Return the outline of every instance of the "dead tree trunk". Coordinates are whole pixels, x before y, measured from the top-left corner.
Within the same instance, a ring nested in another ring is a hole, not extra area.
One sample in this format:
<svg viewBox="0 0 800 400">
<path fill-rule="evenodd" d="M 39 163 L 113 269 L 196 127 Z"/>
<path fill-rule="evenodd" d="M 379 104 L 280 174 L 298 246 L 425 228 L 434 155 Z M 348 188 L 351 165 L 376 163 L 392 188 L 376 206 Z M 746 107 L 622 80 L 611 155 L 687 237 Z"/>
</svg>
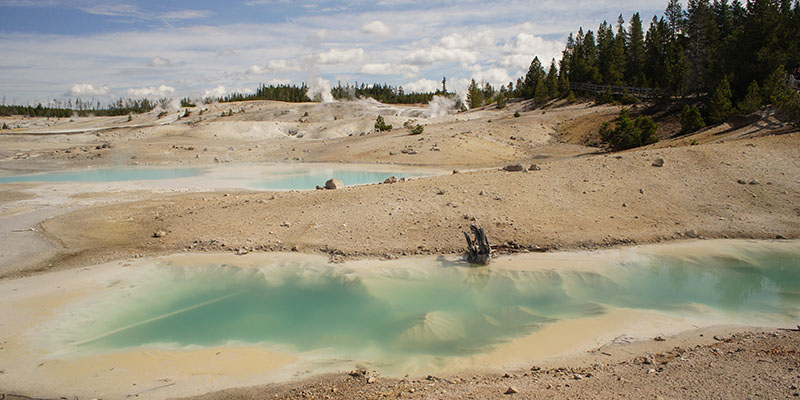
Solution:
<svg viewBox="0 0 800 400">
<path fill-rule="evenodd" d="M 468 232 L 464 232 L 465 237 L 468 245 L 467 256 L 467 260 L 471 263 L 484 265 L 488 264 L 491 258 L 491 250 L 489 242 L 484 229 L 480 227 L 470 224 L 470 228 L 475 237 L 474 241 Z"/>
</svg>

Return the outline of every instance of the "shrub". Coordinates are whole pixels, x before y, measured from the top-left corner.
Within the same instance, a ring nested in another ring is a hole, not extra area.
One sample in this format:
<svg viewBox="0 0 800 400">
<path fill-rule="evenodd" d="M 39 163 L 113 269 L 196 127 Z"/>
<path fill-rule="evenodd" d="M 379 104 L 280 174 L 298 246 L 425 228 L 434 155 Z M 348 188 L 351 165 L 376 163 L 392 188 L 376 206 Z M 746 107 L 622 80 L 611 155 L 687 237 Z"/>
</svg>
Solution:
<svg viewBox="0 0 800 400">
<path fill-rule="evenodd" d="M 160 119 L 168 115 L 168 112 L 166 111 L 162 111 L 158 114 L 157 119 Z"/>
<path fill-rule="evenodd" d="M 3 123 L 2 128 L 3 130 L 7 130 L 10 129 L 8 125 L 5 123 Z"/>
<path fill-rule="evenodd" d="M 732 94 L 728 78 L 724 77 L 717 87 L 712 97 L 708 106 L 708 118 L 710 122 L 714 124 L 726 121 L 733 111 L 732 99 Z"/>
<path fill-rule="evenodd" d="M 696 131 L 705 127 L 705 123 L 699 110 L 696 106 L 692 106 L 686 105 L 682 111 L 680 120 L 681 124 L 681 133 L 691 133 Z"/>
<path fill-rule="evenodd" d="M 375 130 L 380 132 L 387 131 L 391 131 L 393 127 L 391 126 L 393 125 L 387 125 L 384 120 L 383 116 L 379 115 L 378 115 L 374 126 Z"/>
<path fill-rule="evenodd" d="M 595 103 L 596 105 L 600 105 L 604 104 L 611 103 L 615 100 L 614 99 L 610 86 L 607 86 L 606 90 L 602 92 L 597 93 L 596 97 L 595 98 Z"/>
<path fill-rule="evenodd" d="M 572 104 L 577 102 L 577 99 L 573 91 L 569 91 L 569 93 L 566 100 L 568 104 Z"/>
<path fill-rule="evenodd" d="M 628 105 L 637 104 L 641 103 L 641 100 L 636 96 L 628 93 L 624 93 L 620 98 L 620 103 L 624 105 Z"/>
<path fill-rule="evenodd" d="M 640 116 L 633 120 L 631 119 L 629 110 L 623 109 L 617 119 L 615 128 L 611 129 L 610 124 L 607 122 L 602 125 L 600 131 L 600 137 L 614 149 L 621 150 L 647 145 L 658 141 L 658 137 L 655 136 L 658 126 L 650 117 L 644 116 Z"/>
<path fill-rule="evenodd" d="M 519 118 L 521 115 L 519 111 L 515 111 L 514 116 L 515 118 Z"/>
<path fill-rule="evenodd" d="M 424 126 L 419 124 L 418 124 L 412 129 L 411 130 L 411 135 L 419 135 L 423 133 L 424 131 Z"/>
<path fill-rule="evenodd" d="M 182 117 L 185 118 L 190 116 L 191 112 L 187 109 L 186 109 Z"/>
<path fill-rule="evenodd" d="M 779 97 L 777 102 L 778 110 L 778 114 L 780 117 L 796 127 L 800 127 L 800 92 L 794 90 L 787 87 L 783 91 Z"/>
<path fill-rule="evenodd" d="M 497 98 L 496 103 L 496 108 L 498 109 L 502 109 L 506 107 L 506 98 L 504 94 L 500 93 Z"/>
</svg>

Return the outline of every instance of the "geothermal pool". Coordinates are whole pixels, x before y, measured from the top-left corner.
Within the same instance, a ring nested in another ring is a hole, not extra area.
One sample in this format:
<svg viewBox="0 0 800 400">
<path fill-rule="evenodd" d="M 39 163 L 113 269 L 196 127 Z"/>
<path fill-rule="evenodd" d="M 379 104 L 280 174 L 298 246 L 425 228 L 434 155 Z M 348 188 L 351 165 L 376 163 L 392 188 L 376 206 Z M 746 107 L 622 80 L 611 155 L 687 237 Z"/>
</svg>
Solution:
<svg viewBox="0 0 800 400">
<path fill-rule="evenodd" d="M 531 254 L 496 258 L 489 267 L 471 267 L 456 256 L 354 261 L 330 265 L 326 257 L 297 254 L 187 254 L 122 261 L 0 282 L 0 336 L 3 340 L 1 387 L 46 398 L 60 396 L 161 398 L 192 395 L 230 387 L 284 381 L 323 372 L 348 370 L 360 366 L 392 376 L 439 374 L 469 368 L 523 368 L 551 357 L 584 354 L 622 337 L 651 342 L 653 337 L 716 325 L 794 327 L 800 317 L 800 242 L 695 241 L 695 242 L 594 252 Z"/>
<path fill-rule="evenodd" d="M 630 259 L 605 262 L 589 267 L 552 266 L 511 257 L 496 267 L 472 267 L 457 260 L 422 258 L 386 263 L 378 261 L 336 265 L 321 261 L 283 259 L 249 261 L 234 256 L 214 257 L 192 256 L 146 262 L 129 271 L 120 283 L 70 310 L 72 316 L 56 327 L 61 345 L 74 351 L 105 351 L 144 346 L 219 346 L 231 343 L 257 344 L 294 353 L 318 352 L 332 358 L 367 362 L 395 372 L 420 360 L 439 360 L 476 355 L 560 321 L 602 316 L 616 309 L 641 310 L 680 318 L 792 327 L 800 316 L 800 247 L 761 249 L 735 249 L 713 254 L 638 254 Z"/>
<path fill-rule="evenodd" d="M 0 176 L 0 183 L 33 182 L 113 182 L 147 180 L 156 180 L 173 179 L 191 177 L 200 175 L 204 173 L 203 168 L 127 168 L 114 168 L 92 169 L 74 170 L 70 171 L 29 174 L 6 176 Z"/>
<path fill-rule="evenodd" d="M 98 168 L 31 174 L 0 176 L 0 183 L 33 182 L 58 183 L 117 183 L 149 181 L 160 181 L 175 186 L 216 188 L 236 188 L 258 190 L 314 190 L 318 185 L 323 186 L 328 179 L 338 178 L 347 186 L 380 183 L 389 177 L 406 178 L 436 175 L 436 172 L 413 169 L 399 169 L 381 166 L 320 164 L 308 165 L 270 165 L 245 164 L 233 166 L 201 167 L 136 167 Z"/>
</svg>

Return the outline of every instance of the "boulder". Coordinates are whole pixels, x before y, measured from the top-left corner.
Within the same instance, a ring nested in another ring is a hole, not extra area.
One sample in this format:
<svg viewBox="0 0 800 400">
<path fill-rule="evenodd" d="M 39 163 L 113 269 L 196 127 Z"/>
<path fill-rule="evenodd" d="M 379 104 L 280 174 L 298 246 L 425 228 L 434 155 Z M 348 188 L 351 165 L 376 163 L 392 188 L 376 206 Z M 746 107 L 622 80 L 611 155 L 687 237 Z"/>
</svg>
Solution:
<svg viewBox="0 0 800 400">
<path fill-rule="evenodd" d="M 504 171 L 511 172 L 516 172 L 525 171 L 525 167 L 520 164 L 515 164 L 511 165 L 508 165 L 504 167 L 503 168 Z"/>
<path fill-rule="evenodd" d="M 343 188 L 344 186 L 343 182 L 340 179 L 334 178 L 328 180 L 325 184 L 325 188 L 331 190 Z"/>
<path fill-rule="evenodd" d="M 398 179 L 396 176 L 392 176 L 388 178 L 382 183 L 386 184 L 390 184 L 397 183 Z"/>
</svg>

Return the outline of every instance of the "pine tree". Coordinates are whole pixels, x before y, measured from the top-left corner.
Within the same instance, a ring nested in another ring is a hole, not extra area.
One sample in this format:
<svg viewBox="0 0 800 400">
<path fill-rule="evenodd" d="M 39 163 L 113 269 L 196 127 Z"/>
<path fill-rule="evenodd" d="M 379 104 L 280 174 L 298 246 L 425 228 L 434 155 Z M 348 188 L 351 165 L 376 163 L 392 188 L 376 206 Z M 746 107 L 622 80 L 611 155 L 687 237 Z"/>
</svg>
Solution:
<svg viewBox="0 0 800 400">
<path fill-rule="evenodd" d="M 680 122 L 681 122 L 681 132 L 685 134 L 694 132 L 705 127 L 705 123 L 699 110 L 696 106 L 692 106 L 686 105 L 682 110 Z"/>
<path fill-rule="evenodd" d="M 742 114 L 749 114 L 754 112 L 758 110 L 762 105 L 762 99 L 760 93 L 760 89 L 756 81 L 752 81 L 743 100 L 739 102 L 738 107 L 738 112 Z"/>
<path fill-rule="evenodd" d="M 484 99 L 483 96 L 483 92 L 473 78 L 467 90 L 467 101 L 469 108 L 473 109 L 483 106 Z"/>
<path fill-rule="evenodd" d="M 685 20 L 685 15 L 681 4 L 679 0 L 670 0 L 664 14 L 667 19 L 668 26 L 670 31 L 671 38 L 674 39 L 683 31 Z"/>
<path fill-rule="evenodd" d="M 645 86 L 646 79 L 644 75 L 645 57 L 645 47 L 643 33 L 642 22 L 638 13 L 634 13 L 631 19 L 629 36 L 628 51 L 627 81 L 632 83 L 636 86 Z"/>
<path fill-rule="evenodd" d="M 525 77 L 525 81 L 524 82 L 525 88 L 523 93 L 523 97 L 528 98 L 532 98 L 536 91 L 537 84 L 542 81 L 545 74 L 542 65 L 537 56 L 533 60 Z"/>
<path fill-rule="evenodd" d="M 713 124 L 724 122 L 731 114 L 733 110 L 732 95 L 729 82 L 726 76 L 718 85 L 710 101 L 708 108 L 708 119 Z"/>
<path fill-rule="evenodd" d="M 552 59 L 547 75 L 546 80 L 547 93 L 549 98 L 559 97 L 559 91 L 558 72 L 556 66 L 555 59 Z"/>
</svg>

